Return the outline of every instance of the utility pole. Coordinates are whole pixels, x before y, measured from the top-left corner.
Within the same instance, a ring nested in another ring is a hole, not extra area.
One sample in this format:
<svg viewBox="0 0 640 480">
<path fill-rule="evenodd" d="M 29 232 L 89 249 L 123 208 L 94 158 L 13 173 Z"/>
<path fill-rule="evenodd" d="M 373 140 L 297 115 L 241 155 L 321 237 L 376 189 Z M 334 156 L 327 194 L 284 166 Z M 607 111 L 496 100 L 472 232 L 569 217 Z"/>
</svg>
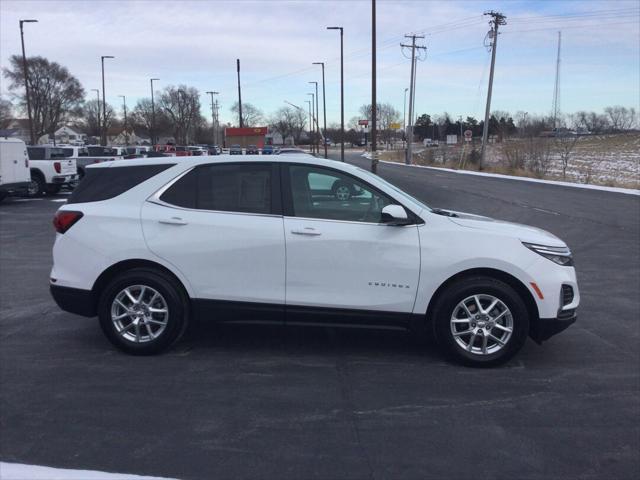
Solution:
<svg viewBox="0 0 640 480">
<path fill-rule="evenodd" d="M 124 122 L 125 143 L 126 146 L 128 146 L 128 142 L 127 121 L 127 113 L 126 102 L 126 98 L 123 94 L 118 96 L 123 99 Z"/>
<path fill-rule="evenodd" d="M 101 144 L 105 147 L 107 143 L 106 112 L 105 87 L 104 66 L 104 59 L 112 59 L 116 57 L 112 56 L 101 56 L 102 80 L 102 92 L 103 114 L 102 118 L 103 122 L 102 131 L 102 139 Z"/>
<path fill-rule="evenodd" d="M 314 65 L 322 65 L 322 80 L 323 102 L 323 127 L 324 133 L 323 131 L 324 149 L 324 158 L 326 159 L 328 158 L 327 145 L 327 141 L 326 134 L 327 136 L 326 115 L 326 109 L 325 74 L 325 66 L 324 62 L 313 62 Z"/>
<path fill-rule="evenodd" d="M 482 169 L 485 158 L 486 147 L 488 136 L 490 114 L 490 110 L 494 72 L 499 26 L 506 24 L 506 16 L 498 12 L 493 11 L 489 11 L 484 13 L 492 18 L 489 22 L 491 29 L 487 34 L 490 41 L 489 45 L 492 51 L 490 72 L 487 99 L 483 129 L 483 135 L 480 160 L 479 165 L 479 169 Z"/>
<path fill-rule="evenodd" d="M 559 111 L 560 81 L 560 62 L 561 40 L 561 33 L 562 32 L 558 31 L 558 39 L 557 56 L 556 71 L 554 91 L 553 106 L 553 126 L 554 132 L 557 128 L 557 119 Z"/>
<path fill-rule="evenodd" d="M 220 130 L 219 127 L 219 104 L 217 99 L 216 98 L 215 105 L 215 123 L 216 127 L 214 140 L 216 145 L 220 146 L 219 143 L 221 143 L 219 137 Z"/>
<path fill-rule="evenodd" d="M 344 162 L 344 143 L 345 139 L 344 116 L 344 69 L 343 40 L 343 27 L 327 27 L 328 30 L 340 30 L 340 34 L 341 70 L 341 161 Z"/>
<path fill-rule="evenodd" d="M 320 151 L 319 146 L 320 148 L 320 140 L 321 134 L 320 136 L 319 117 L 319 110 L 318 106 L 319 102 L 318 87 L 318 81 L 310 81 L 309 84 L 315 84 L 315 130 L 317 134 L 316 141 L 316 152 L 319 156 Z"/>
<path fill-rule="evenodd" d="M 401 44 L 401 47 L 407 48 L 411 48 L 411 72 L 409 93 L 410 91 L 409 106 L 407 145 L 405 161 L 408 165 L 412 163 L 413 124 L 415 93 L 415 72 L 417 65 L 416 50 L 424 50 L 426 53 L 426 47 L 422 46 L 416 45 L 416 39 L 423 39 L 425 36 L 411 35 L 405 35 L 406 38 L 411 38 L 412 42 L 411 45 Z"/>
<path fill-rule="evenodd" d="M 220 93 L 216 91 L 207 91 L 206 93 L 210 95 L 211 97 L 211 103 L 212 123 L 213 139 L 213 143 L 216 144 L 216 118 L 214 100 L 214 95 L 216 95 Z"/>
<path fill-rule="evenodd" d="M 154 81 L 158 81 L 161 79 L 156 78 L 152 78 L 150 79 L 151 89 L 151 106 L 152 110 L 151 139 L 151 144 L 152 146 L 156 144 L 156 140 L 155 133 L 156 135 L 155 116 L 154 93 L 153 83 Z"/>
<path fill-rule="evenodd" d="M 22 50 L 23 64 L 23 70 L 25 86 L 25 91 L 27 107 L 30 135 L 30 141 L 31 145 L 35 145 L 35 134 L 33 126 L 33 121 L 30 100 L 29 88 L 28 73 L 24 42 L 23 23 L 37 23 L 39 20 L 31 19 L 27 19 L 25 20 L 20 20 L 19 23 L 20 29 Z"/>
<path fill-rule="evenodd" d="M 237 70 L 238 92 L 238 96 L 239 118 L 239 127 L 243 129 L 242 107 L 241 93 L 240 74 L 240 61 L 241 60 L 237 59 Z"/>
<path fill-rule="evenodd" d="M 313 144 L 311 140 L 312 119 L 311 110 L 311 105 L 313 102 L 309 100 L 305 100 L 305 101 L 308 105 L 308 112 L 310 124 L 309 135 L 309 148 L 311 153 L 313 153 Z"/>
<path fill-rule="evenodd" d="M 375 174 L 377 171 L 377 166 L 378 162 L 377 157 L 377 101 L 376 74 L 376 0 L 372 0 L 372 12 L 371 16 L 372 24 L 372 101 L 371 105 L 372 109 L 371 147 L 371 172 Z"/>
<path fill-rule="evenodd" d="M 91 89 L 91 90 L 96 92 L 97 96 L 97 103 L 96 105 L 97 115 L 98 133 L 100 134 L 101 123 L 100 120 L 100 100 L 99 89 Z"/>
</svg>

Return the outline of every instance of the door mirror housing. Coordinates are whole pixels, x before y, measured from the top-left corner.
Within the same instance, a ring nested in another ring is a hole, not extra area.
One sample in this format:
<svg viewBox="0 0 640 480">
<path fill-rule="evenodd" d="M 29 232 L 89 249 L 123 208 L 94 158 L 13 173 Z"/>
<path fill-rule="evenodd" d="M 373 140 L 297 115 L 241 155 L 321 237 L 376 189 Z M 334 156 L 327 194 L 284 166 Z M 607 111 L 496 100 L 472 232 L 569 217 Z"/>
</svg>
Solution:
<svg viewBox="0 0 640 480">
<path fill-rule="evenodd" d="M 381 219 L 382 223 L 389 225 L 396 226 L 407 225 L 411 223 L 411 220 L 408 218 L 406 210 L 400 205 L 386 205 L 382 210 L 381 215 Z"/>
</svg>

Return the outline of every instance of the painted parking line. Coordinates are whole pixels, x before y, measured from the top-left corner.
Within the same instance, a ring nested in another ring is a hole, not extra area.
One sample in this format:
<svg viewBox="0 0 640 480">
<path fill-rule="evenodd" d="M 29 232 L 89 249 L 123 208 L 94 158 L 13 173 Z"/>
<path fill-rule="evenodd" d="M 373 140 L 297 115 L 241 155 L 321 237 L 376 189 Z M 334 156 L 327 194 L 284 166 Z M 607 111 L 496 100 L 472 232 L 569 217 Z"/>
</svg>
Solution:
<svg viewBox="0 0 640 480">
<path fill-rule="evenodd" d="M 67 480 L 172 480 L 165 477 L 156 477 L 111 473 L 97 471 L 65 469 L 5 462 L 0 462 L 0 477 L 3 480 L 58 480 L 62 479 Z"/>
<path fill-rule="evenodd" d="M 67 202 L 67 199 L 52 199 L 49 201 L 54 202 Z"/>
<path fill-rule="evenodd" d="M 36 201 L 40 201 L 44 199 L 40 198 L 26 198 L 24 199 L 16 199 L 12 201 L 15 202 L 25 202 Z"/>
</svg>

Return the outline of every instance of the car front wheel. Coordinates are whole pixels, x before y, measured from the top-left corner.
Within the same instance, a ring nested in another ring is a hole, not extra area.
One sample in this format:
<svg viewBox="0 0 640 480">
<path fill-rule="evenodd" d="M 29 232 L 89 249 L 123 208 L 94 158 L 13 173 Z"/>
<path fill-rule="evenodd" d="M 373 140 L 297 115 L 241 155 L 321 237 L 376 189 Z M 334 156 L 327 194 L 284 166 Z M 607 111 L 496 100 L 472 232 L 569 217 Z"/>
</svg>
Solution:
<svg viewBox="0 0 640 480">
<path fill-rule="evenodd" d="M 184 332 L 188 319 L 188 303 L 185 295 L 175 280 L 162 272 L 144 269 L 134 269 L 117 276 L 105 288 L 100 298 L 98 312 L 101 328 L 113 345 L 130 354 L 146 355 L 158 353 L 168 348 L 179 339 Z"/>
<path fill-rule="evenodd" d="M 472 366 L 493 366 L 506 362 L 522 348 L 529 331 L 529 316 L 526 306 L 517 292 L 509 285 L 499 280 L 488 277 L 475 277 L 460 280 L 449 286 L 438 299 L 434 312 L 434 329 L 437 342 L 454 360 Z"/>
</svg>

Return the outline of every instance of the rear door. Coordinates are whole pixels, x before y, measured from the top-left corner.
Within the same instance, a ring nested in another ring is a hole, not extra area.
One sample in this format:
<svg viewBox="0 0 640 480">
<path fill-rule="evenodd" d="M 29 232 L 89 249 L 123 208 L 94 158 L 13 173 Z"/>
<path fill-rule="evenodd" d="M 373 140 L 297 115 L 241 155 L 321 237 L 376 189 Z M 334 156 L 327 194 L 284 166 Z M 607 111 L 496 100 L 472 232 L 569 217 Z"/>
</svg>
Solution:
<svg viewBox="0 0 640 480">
<path fill-rule="evenodd" d="M 144 234 L 150 250 L 179 269 L 191 284 L 200 303 L 212 307 L 218 315 L 236 312 L 247 314 L 255 313 L 258 320 L 265 317 L 256 313 L 263 310 L 283 311 L 285 298 L 285 251 L 278 165 L 262 163 L 221 163 L 202 165 L 191 170 L 160 191 L 143 205 L 142 218 Z"/>
</svg>

